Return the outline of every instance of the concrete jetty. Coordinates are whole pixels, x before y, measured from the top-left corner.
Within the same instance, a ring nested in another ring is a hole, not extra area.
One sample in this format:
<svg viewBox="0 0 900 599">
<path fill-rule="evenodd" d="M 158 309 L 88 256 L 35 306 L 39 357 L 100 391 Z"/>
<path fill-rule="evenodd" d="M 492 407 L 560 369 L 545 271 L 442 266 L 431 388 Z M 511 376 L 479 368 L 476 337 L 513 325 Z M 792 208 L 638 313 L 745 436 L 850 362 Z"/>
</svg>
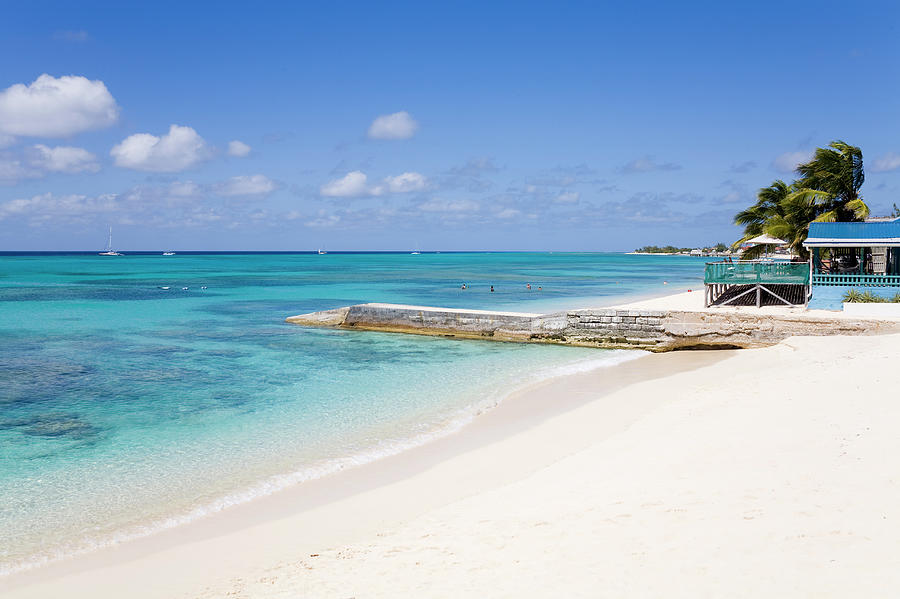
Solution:
<svg viewBox="0 0 900 599">
<path fill-rule="evenodd" d="M 378 303 L 369 303 L 289 317 L 287 322 L 299 325 L 517 342 L 546 343 L 621 349 L 644 349 L 656 352 L 692 349 L 726 349 L 760 347 L 776 343 L 790 336 L 805 335 L 866 335 L 900 331 L 900 322 L 816 316 L 798 312 L 779 314 L 754 314 L 749 312 L 652 310 L 614 308 L 573 310 L 546 314 L 474 310 Z"/>
</svg>

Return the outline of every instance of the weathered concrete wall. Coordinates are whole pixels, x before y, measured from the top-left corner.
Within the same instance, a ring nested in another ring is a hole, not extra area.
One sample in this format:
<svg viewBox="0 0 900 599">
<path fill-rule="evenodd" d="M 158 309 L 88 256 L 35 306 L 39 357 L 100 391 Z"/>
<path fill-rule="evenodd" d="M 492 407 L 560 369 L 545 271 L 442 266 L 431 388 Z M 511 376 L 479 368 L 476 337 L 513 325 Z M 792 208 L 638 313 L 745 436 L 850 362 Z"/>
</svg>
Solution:
<svg viewBox="0 0 900 599">
<path fill-rule="evenodd" d="M 900 323 L 865 319 L 828 318 L 814 317 L 804 314 L 779 315 L 727 312 L 698 312 L 603 309 L 578 310 L 545 315 L 524 313 L 450 309 L 389 304 L 363 304 L 335 310 L 291 317 L 286 321 L 307 326 L 335 326 L 343 328 L 525 342 L 537 342 L 613 348 L 640 348 L 655 351 L 668 351 L 677 349 L 758 347 L 772 344 L 794 335 L 871 334 L 900 331 Z"/>
<path fill-rule="evenodd" d="M 477 338 L 488 338 L 513 341 L 529 341 L 533 335 L 541 335 L 565 329 L 566 323 L 566 314 L 546 315 L 526 313 L 452 309 L 405 305 L 372 303 L 352 306 L 336 310 L 289 317 L 287 322 L 309 326 L 338 326 L 342 328 Z"/>
</svg>

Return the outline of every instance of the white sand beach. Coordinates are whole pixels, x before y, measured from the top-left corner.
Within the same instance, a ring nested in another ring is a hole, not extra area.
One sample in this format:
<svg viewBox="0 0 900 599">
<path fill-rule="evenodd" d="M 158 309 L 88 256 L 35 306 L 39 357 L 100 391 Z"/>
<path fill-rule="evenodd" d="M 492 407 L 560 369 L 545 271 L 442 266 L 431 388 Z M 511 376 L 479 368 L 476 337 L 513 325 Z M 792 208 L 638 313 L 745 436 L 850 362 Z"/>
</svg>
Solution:
<svg viewBox="0 0 900 599">
<path fill-rule="evenodd" d="M 530 597 L 558 596 L 671 597 L 829 597 L 892 596 L 900 586 L 900 472 L 895 460 L 900 451 L 900 403 L 891 385 L 900 335 L 881 336 L 793 338 L 767 349 L 651 355 L 613 368 L 554 379 L 517 394 L 461 432 L 431 445 L 243 505 L 184 527 L 3 580 L 0 589 L 8 597 Z"/>
</svg>

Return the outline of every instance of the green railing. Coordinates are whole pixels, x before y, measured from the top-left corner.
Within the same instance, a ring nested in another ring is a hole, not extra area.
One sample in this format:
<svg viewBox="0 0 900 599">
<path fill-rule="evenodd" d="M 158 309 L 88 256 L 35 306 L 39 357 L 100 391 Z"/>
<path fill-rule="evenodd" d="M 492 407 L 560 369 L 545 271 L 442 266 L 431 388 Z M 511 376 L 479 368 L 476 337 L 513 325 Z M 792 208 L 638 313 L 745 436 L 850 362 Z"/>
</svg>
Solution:
<svg viewBox="0 0 900 599">
<path fill-rule="evenodd" d="M 820 286 L 900 286 L 900 275 L 842 274 L 815 273 L 813 276 L 813 285 Z"/>
<path fill-rule="evenodd" d="M 810 281 L 810 268 L 808 263 L 749 261 L 730 262 L 718 262 L 706 264 L 704 280 L 705 284 L 776 284 L 809 285 Z"/>
</svg>

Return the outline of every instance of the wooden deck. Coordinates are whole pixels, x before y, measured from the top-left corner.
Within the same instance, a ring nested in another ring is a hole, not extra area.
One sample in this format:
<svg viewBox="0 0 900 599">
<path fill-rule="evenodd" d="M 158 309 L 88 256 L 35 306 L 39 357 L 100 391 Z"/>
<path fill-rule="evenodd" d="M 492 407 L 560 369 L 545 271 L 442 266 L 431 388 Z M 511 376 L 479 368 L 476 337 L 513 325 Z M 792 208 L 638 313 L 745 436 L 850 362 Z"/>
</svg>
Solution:
<svg viewBox="0 0 900 599">
<path fill-rule="evenodd" d="M 729 305 L 734 306 L 758 306 L 805 305 L 807 301 L 808 286 L 802 285 L 760 285 L 759 293 L 755 292 L 757 285 L 748 284 L 744 285 L 733 285 L 723 286 L 718 289 L 711 289 L 708 305 L 715 306 Z"/>
</svg>

